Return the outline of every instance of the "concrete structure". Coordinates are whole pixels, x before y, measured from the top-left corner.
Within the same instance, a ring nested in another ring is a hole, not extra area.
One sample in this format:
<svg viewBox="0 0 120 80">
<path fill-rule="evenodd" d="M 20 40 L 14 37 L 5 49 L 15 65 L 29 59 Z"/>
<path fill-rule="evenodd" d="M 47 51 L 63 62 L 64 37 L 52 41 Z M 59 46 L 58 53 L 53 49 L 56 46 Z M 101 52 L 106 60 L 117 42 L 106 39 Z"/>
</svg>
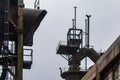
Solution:
<svg viewBox="0 0 120 80">
<path fill-rule="evenodd" d="M 120 80 L 120 36 L 119 36 L 108 49 L 99 59 L 88 71 L 81 80 Z"/>
</svg>

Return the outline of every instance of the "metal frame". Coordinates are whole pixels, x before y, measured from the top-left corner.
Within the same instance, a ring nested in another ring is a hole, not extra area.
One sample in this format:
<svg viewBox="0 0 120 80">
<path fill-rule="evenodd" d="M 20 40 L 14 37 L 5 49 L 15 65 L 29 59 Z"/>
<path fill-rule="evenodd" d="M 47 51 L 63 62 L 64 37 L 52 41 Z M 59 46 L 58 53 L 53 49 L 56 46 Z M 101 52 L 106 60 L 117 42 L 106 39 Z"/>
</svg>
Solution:
<svg viewBox="0 0 120 80">
<path fill-rule="evenodd" d="M 30 57 L 30 60 L 27 60 L 27 61 L 30 61 L 32 63 L 33 62 L 33 50 L 32 49 L 23 49 L 23 57 Z M 30 53 L 29 54 L 24 54 L 24 51 L 30 51 Z M 25 59 L 23 58 L 23 60 Z M 26 60 L 25 61 L 26 61 Z"/>
<path fill-rule="evenodd" d="M 16 50 L 17 54 L 17 68 L 16 66 L 17 70 L 16 75 L 16 80 L 22 80 L 23 76 L 23 32 L 22 34 L 23 30 L 23 6 L 24 8 L 23 0 L 18 0 L 18 24 L 17 31 L 18 29 L 17 36 L 17 52 Z"/>
<path fill-rule="evenodd" d="M 74 45 L 79 47 L 80 46 L 82 48 L 83 47 L 83 42 L 82 42 L 82 39 L 83 39 L 83 32 L 82 29 L 74 29 L 74 28 L 70 28 L 67 34 L 67 44 L 69 46 L 69 45 Z M 75 34 L 74 33 L 75 32 Z M 78 32 L 78 33 L 77 32 Z M 73 40 L 73 41 L 72 41 Z M 80 45 L 81 45 L 81 46 Z"/>
<path fill-rule="evenodd" d="M 0 80 L 5 80 L 6 76 L 10 75 L 11 78 L 12 76 L 12 80 L 23 80 L 23 69 L 30 69 L 33 61 L 33 50 L 31 49 L 23 49 L 23 46 L 32 46 L 32 41 L 34 32 L 35 32 L 38 27 L 38 26 L 46 14 L 47 13 L 46 10 L 38 10 L 28 9 L 24 9 L 24 11 L 23 10 L 24 7 L 23 0 L 10 0 L 12 1 L 7 0 L 3 0 L 2 2 L 1 0 L 0 11 L 1 11 L 0 16 L 3 19 L 0 19 L 0 27 L 1 25 L 0 34 L 0 50 L 1 48 L 0 55 L 0 66 L 2 66 L 2 73 L 0 77 Z M 24 55 L 24 50 L 29 50 L 31 51 L 30 54 Z M 34 23 L 29 25 L 32 26 L 28 29 L 27 27 L 30 27 L 26 24 L 30 21 L 27 20 L 29 20 Z M 28 56 L 31 60 L 30 61 L 26 61 L 25 62 L 24 57 Z M 11 48 L 13 49 L 11 51 L 10 49 L 10 44 L 11 42 L 15 42 L 14 43 Z M 36 14 L 33 14 L 33 12 L 34 10 Z M 23 27 L 23 23 L 24 25 L 26 27 Z M 23 20 L 23 16 L 24 18 L 24 23 Z M 32 20 L 28 19 L 31 18 L 32 18 Z M 30 15 L 28 14 L 29 12 L 30 14 Z M 4 23 L 4 24 L 1 23 L 5 22 Z M 24 16 L 23 13 L 24 12 Z"/>
</svg>

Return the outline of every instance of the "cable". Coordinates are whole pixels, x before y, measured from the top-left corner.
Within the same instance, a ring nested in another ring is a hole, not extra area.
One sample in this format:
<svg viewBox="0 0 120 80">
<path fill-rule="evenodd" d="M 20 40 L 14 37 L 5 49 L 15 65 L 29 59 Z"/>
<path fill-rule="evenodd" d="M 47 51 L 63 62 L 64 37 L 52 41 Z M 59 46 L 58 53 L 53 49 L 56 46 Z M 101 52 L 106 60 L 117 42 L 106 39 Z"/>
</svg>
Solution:
<svg viewBox="0 0 120 80">
<path fill-rule="evenodd" d="M 40 9 L 40 0 L 35 0 L 34 5 L 35 10 L 36 9 Z"/>
</svg>

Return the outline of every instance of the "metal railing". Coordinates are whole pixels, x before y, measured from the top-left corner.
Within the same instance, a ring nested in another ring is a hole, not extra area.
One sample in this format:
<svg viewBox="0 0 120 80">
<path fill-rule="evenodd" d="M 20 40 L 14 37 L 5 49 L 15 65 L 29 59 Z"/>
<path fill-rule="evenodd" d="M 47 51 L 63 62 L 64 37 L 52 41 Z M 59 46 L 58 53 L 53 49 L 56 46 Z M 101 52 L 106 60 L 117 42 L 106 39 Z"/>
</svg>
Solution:
<svg viewBox="0 0 120 80">
<path fill-rule="evenodd" d="M 33 62 L 33 50 L 31 49 L 23 49 L 23 61 L 29 61 Z"/>
<path fill-rule="evenodd" d="M 61 44 L 62 45 L 67 45 L 67 41 L 59 41 L 59 43 L 56 49 L 57 52 L 58 50 Z"/>
<path fill-rule="evenodd" d="M 69 67 L 64 67 L 62 68 L 61 67 L 59 69 L 60 70 L 60 73 L 63 73 L 68 71 L 72 71 L 72 70 L 69 70 Z M 79 71 L 87 71 L 85 68 L 82 68 L 80 67 Z M 74 70 L 73 71 L 74 71 Z"/>
<path fill-rule="evenodd" d="M 60 41 L 56 49 L 56 52 L 62 44 L 63 47 L 64 46 L 68 46 L 68 43 L 67 41 Z M 77 45 L 69 45 L 69 46 L 73 47 L 77 47 Z"/>
</svg>

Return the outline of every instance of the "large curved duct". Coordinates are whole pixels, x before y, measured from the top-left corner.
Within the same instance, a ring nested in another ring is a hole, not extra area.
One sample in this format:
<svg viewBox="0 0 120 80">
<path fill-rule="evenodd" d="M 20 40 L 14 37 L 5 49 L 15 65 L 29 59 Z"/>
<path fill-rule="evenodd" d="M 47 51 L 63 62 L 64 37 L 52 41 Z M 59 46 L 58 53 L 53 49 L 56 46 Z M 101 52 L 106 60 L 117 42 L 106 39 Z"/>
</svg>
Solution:
<svg viewBox="0 0 120 80">
<path fill-rule="evenodd" d="M 74 55 L 70 58 L 70 62 L 74 60 L 77 60 L 75 61 L 79 62 L 85 58 L 85 57 L 89 57 L 94 63 L 100 58 L 100 54 L 99 56 L 98 53 L 92 48 L 81 48 L 78 53 Z"/>
</svg>

